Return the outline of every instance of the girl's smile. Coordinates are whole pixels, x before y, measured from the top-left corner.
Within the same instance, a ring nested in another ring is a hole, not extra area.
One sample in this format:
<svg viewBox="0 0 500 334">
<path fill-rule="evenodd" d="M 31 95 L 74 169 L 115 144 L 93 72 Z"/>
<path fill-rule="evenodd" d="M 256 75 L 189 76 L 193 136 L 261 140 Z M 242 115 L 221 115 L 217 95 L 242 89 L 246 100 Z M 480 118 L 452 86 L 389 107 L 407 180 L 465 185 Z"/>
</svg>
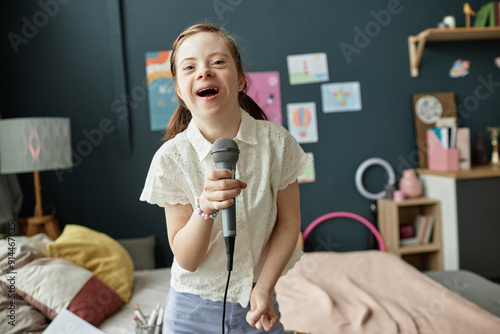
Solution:
<svg viewBox="0 0 500 334">
<path fill-rule="evenodd" d="M 213 85 L 207 85 L 207 86 L 200 89 L 196 92 L 196 95 L 202 98 L 207 98 L 205 99 L 210 100 L 216 97 L 219 93 L 219 88 Z"/>
</svg>

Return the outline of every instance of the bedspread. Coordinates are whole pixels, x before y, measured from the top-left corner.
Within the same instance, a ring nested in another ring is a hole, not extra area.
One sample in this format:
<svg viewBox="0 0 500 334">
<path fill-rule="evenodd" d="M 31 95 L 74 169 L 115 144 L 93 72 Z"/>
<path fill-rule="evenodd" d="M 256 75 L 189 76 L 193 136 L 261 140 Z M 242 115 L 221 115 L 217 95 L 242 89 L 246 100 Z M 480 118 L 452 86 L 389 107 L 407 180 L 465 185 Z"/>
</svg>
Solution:
<svg viewBox="0 0 500 334">
<path fill-rule="evenodd" d="M 496 317 L 426 276 L 413 267 L 394 255 L 377 251 L 365 251 L 361 252 L 337 253 L 318 252 L 306 253 L 292 270 L 278 281 L 276 288 L 284 328 L 315 334 L 331 333 L 346 334 L 357 333 L 384 334 L 399 333 L 404 334 L 421 333 L 419 334 L 500 333 L 500 318 Z M 458 286 L 455 291 L 467 290 L 467 285 L 460 286 L 461 281 L 449 282 Z"/>
</svg>

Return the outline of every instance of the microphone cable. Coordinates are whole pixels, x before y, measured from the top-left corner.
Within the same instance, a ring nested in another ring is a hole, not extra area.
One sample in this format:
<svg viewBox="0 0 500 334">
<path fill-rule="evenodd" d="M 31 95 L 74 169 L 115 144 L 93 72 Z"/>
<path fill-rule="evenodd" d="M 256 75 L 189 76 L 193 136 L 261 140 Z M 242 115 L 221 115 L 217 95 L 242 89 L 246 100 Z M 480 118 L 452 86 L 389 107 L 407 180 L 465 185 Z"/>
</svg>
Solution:
<svg viewBox="0 0 500 334">
<path fill-rule="evenodd" d="M 227 297 L 229 284 L 230 280 L 231 272 L 233 268 L 233 258 L 235 241 L 235 237 L 225 237 L 226 250 L 227 260 L 227 269 L 228 275 L 225 290 L 223 304 L 222 327 L 222 334 L 225 334 L 225 323 L 226 303 Z"/>
<path fill-rule="evenodd" d="M 226 306 L 226 302 L 228 290 L 231 273 L 231 271 L 228 271 L 228 274 L 226 286 L 224 296 L 223 306 L 222 325 L 222 334 L 226 333 L 225 332 L 225 320 Z"/>
</svg>

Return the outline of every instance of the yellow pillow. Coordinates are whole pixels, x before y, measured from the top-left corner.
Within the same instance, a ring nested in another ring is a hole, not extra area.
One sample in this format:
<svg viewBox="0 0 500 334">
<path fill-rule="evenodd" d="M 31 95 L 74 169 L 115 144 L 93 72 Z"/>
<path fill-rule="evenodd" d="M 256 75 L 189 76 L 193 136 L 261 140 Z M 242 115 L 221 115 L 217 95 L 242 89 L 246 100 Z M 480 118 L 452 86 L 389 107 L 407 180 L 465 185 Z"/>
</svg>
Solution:
<svg viewBox="0 0 500 334">
<path fill-rule="evenodd" d="M 103 233 L 97 232 L 84 226 L 68 224 L 65 227 L 61 235 L 53 242 L 47 244 L 47 251 L 50 257 L 65 259 L 71 261 L 80 266 L 89 270 L 104 283 L 117 292 L 117 293 L 125 303 L 129 302 L 132 290 L 134 265 L 130 256 L 123 246 L 117 241 Z"/>
</svg>

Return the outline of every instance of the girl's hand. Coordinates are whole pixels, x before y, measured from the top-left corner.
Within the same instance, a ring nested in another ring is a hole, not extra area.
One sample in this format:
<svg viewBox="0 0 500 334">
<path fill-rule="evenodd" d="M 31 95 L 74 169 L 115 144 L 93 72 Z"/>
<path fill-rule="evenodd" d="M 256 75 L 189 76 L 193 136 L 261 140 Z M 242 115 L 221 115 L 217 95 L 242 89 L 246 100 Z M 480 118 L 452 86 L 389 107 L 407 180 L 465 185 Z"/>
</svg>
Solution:
<svg viewBox="0 0 500 334">
<path fill-rule="evenodd" d="M 275 326 L 279 323 L 279 315 L 274 305 L 273 298 L 273 294 L 257 291 L 255 288 L 252 292 L 250 301 L 251 309 L 247 314 L 246 319 L 250 326 L 254 327 L 260 330 L 263 329 L 266 331 L 269 331 Z"/>
<path fill-rule="evenodd" d="M 246 188 L 247 184 L 237 179 L 230 179 L 232 172 L 227 169 L 215 169 L 208 173 L 205 179 L 204 189 L 200 197 L 200 207 L 202 211 L 208 214 L 211 214 L 219 210 L 225 209 L 231 206 L 234 202 L 234 198 L 241 193 L 241 190 Z"/>
</svg>

